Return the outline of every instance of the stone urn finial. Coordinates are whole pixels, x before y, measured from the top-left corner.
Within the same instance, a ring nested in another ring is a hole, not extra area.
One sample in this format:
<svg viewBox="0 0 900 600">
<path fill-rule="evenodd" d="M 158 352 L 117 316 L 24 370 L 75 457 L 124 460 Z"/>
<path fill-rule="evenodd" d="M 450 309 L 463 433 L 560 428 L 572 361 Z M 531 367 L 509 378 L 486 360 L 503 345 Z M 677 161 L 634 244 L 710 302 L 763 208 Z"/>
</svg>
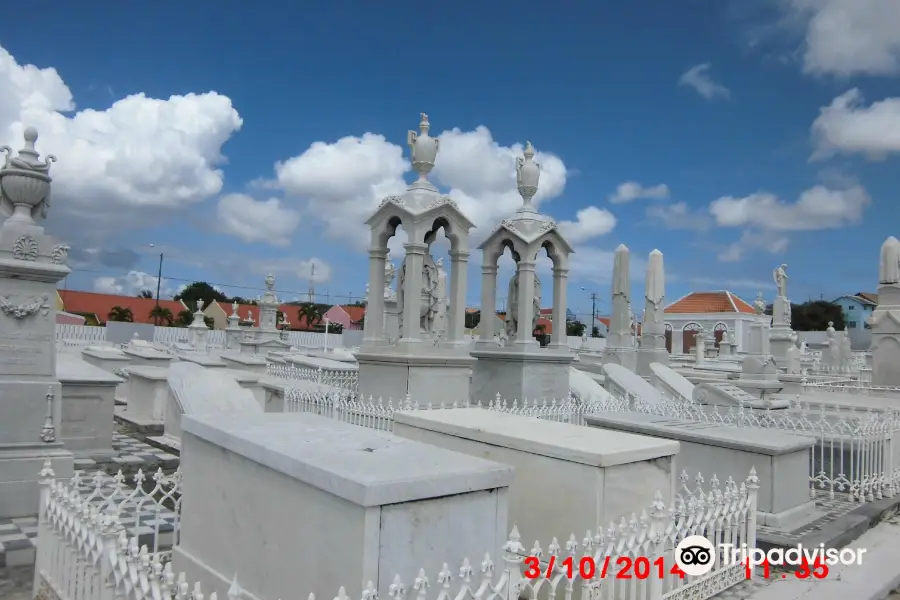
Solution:
<svg viewBox="0 0 900 600">
<path fill-rule="evenodd" d="M 416 132 L 411 130 L 408 133 L 408 143 L 411 149 L 412 165 L 414 169 L 419 175 L 419 181 L 427 181 L 429 172 L 434 168 L 436 156 L 439 149 L 439 140 L 429 135 L 430 124 L 427 114 L 421 112 L 420 132 Z"/>
<path fill-rule="evenodd" d="M 527 141 L 524 153 L 524 157 L 518 157 L 516 163 L 516 170 L 517 188 L 523 200 L 523 205 L 519 210 L 525 212 L 535 212 L 532 201 L 537 192 L 540 175 L 540 166 L 534 162 L 533 158 L 535 154 L 534 149 L 530 141 Z"/>
<path fill-rule="evenodd" d="M 0 147 L 0 152 L 6 153 L 6 162 L 0 170 L 0 195 L 4 204 L 11 210 L 10 220 L 33 224 L 37 216 L 46 217 L 49 200 L 51 179 L 49 173 L 51 163 L 56 161 L 55 156 L 49 155 L 43 161 L 35 149 L 38 133 L 34 127 L 27 127 L 24 133 L 25 145 L 14 158 L 11 148 L 7 146 Z"/>
<path fill-rule="evenodd" d="M 273 290 L 275 282 L 275 278 L 273 274 L 269 273 L 265 279 L 265 283 L 267 291 L 271 292 Z"/>
</svg>

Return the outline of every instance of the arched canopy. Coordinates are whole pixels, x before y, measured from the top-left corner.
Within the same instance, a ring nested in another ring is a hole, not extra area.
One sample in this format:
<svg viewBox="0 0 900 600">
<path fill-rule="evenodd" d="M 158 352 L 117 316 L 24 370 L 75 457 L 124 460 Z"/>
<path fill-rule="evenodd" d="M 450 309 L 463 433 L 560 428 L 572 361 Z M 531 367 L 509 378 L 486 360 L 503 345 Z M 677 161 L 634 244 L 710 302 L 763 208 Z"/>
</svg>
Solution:
<svg viewBox="0 0 900 600">
<path fill-rule="evenodd" d="M 485 264 L 494 265 L 502 254 L 506 247 L 511 247 L 515 253 L 529 261 L 535 261 L 541 250 L 546 250 L 556 268 L 568 269 L 568 257 L 575 251 L 558 231 L 555 222 L 548 220 L 503 220 L 478 248 L 483 251 L 485 258 Z"/>
<path fill-rule="evenodd" d="M 387 242 L 394 234 L 398 225 L 402 225 L 410 243 L 423 243 L 430 244 L 438 230 L 443 229 L 445 235 L 450 241 L 452 250 L 468 250 L 468 232 L 475 226 L 459 209 L 457 203 L 447 196 L 437 196 L 423 209 L 419 209 L 417 204 L 411 204 L 406 198 L 399 196 L 391 196 L 384 199 L 374 214 L 366 221 L 373 233 L 372 243 L 379 247 L 386 247 Z"/>
</svg>

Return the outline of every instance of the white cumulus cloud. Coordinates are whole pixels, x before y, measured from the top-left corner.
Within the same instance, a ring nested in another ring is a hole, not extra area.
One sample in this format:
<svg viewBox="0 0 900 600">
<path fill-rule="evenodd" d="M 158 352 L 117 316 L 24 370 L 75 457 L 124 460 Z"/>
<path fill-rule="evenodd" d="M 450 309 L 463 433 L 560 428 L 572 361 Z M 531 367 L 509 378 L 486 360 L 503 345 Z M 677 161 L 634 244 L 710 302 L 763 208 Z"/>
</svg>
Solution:
<svg viewBox="0 0 900 600">
<path fill-rule="evenodd" d="M 714 81 L 709 73 L 712 64 L 708 62 L 693 66 L 680 76 L 678 81 L 679 85 L 693 88 L 699 94 L 704 98 L 708 100 L 714 100 L 718 98 L 730 98 L 730 92 L 728 88 L 721 84 Z"/>
<path fill-rule="evenodd" d="M 755 249 L 777 254 L 785 251 L 791 239 L 784 233 L 792 231 L 807 231 L 833 229 L 854 225 L 861 222 L 865 208 L 871 203 L 871 198 L 863 187 L 856 185 L 840 188 L 832 188 L 822 185 L 817 185 L 802 192 L 795 202 L 787 202 L 770 193 L 760 192 L 743 197 L 726 196 L 713 201 L 709 207 L 709 212 L 718 226 L 728 228 L 740 228 L 744 230 L 740 239 L 727 247 L 719 257 L 722 262 L 734 262 L 742 259 L 748 250 Z"/>
<path fill-rule="evenodd" d="M 266 242 L 275 246 L 290 246 L 290 236 L 300 224 L 300 212 L 283 206 L 283 201 L 277 198 L 271 198 L 265 201 L 257 200 L 245 194 L 228 194 L 219 199 L 216 212 L 219 228 L 222 232 L 230 234 L 246 242 Z"/>
<path fill-rule="evenodd" d="M 646 187 L 637 182 L 629 181 L 619 185 L 614 193 L 609 195 L 609 202 L 615 204 L 627 203 L 639 199 L 667 199 L 670 195 L 670 191 L 667 185 L 661 184 Z"/>
<path fill-rule="evenodd" d="M 616 217 L 608 210 L 594 206 L 590 206 L 577 211 L 575 221 L 564 220 L 558 223 L 560 231 L 570 244 L 575 245 L 606 234 L 613 230 L 617 222 Z"/>
<path fill-rule="evenodd" d="M 218 167 L 224 160 L 221 151 L 223 145 L 243 124 L 229 97 L 213 92 L 172 96 L 167 99 L 154 99 L 138 93 L 118 100 L 105 110 L 86 109 L 77 112 L 71 91 L 54 68 L 19 63 L 8 51 L 0 47 L 0 142 L 17 150 L 22 147 L 24 128 L 35 126 L 40 135 L 36 148 L 44 155 L 51 154 L 59 159 L 52 168 L 54 202 L 49 215 L 50 223 L 62 231 L 70 242 L 95 241 L 126 227 L 146 224 L 147 218 L 159 218 L 172 209 L 196 203 L 220 193 L 224 175 Z"/>
<path fill-rule="evenodd" d="M 276 164 L 276 183 L 289 195 L 308 200 L 309 214 L 322 220 L 328 235 L 363 249 L 368 245 L 368 233 L 363 222 L 375 209 L 384 196 L 402 193 L 406 187 L 404 177 L 411 170 L 403 148 L 390 142 L 381 134 L 367 133 L 360 136 L 345 137 L 333 143 L 316 142 L 299 155 Z M 477 225 L 471 236 L 476 240 L 503 218 L 511 215 L 523 202 L 516 189 L 515 160 L 523 151 L 522 145 L 503 146 L 494 141 L 489 130 L 482 126 L 472 131 L 448 130 L 438 135 L 441 143 L 432 177 L 459 205 L 464 214 Z M 567 171 L 562 161 L 553 154 L 538 151 L 534 159 L 542 168 L 539 190 L 534 200 L 538 206 L 561 194 L 565 187 Z"/>
<path fill-rule="evenodd" d="M 721 197 L 710 204 L 709 210 L 719 226 L 726 227 L 752 226 L 777 231 L 794 231 L 832 229 L 856 224 L 861 221 L 864 209 L 872 202 L 865 189 L 858 185 L 843 189 L 832 189 L 818 185 L 803 191 L 795 202 L 785 202 L 773 194 L 760 192 L 739 198 L 729 196 Z"/>
<path fill-rule="evenodd" d="M 859 75 L 886 76 L 900 73 L 900 3 L 895 0 L 780 0 L 782 6 L 793 17 L 801 22 L 805 30 L 803 50 L 803 67 L 805 72 L 814 75 L 834 75 L 844 77 Z"/>
<path fill-rule="evenodd" d="M 130 271 L 126 275 L 117 277 L 109 276 L 102 276 L 94 279 L 94 291 L 105 294 L 129 296 L 135 296 L 145 290 L 150 290 L 155 296 L 158 278 L 154 275 L 139 271 Z M 171 298 L 177 291 L 171 288 L 168 280 L 163 276 L 160 285 L 160 297 Z M 185 287 L 180 285 L 179 289 Z"/>
<path fill-rule="evenodd" d="M 814 159 L 827 158 L 837 153 L 852 154 L 862 154 L 875 159 L 880 159 L 891 153 L 900 152 L 900 98 L 888 98 L 864 107 L 862 93 L 856 87 L 834 99 L 830 105 L 822 108 L 818 117 L 812 125 L 812 135 L 815 147 Z"/>
</svg>

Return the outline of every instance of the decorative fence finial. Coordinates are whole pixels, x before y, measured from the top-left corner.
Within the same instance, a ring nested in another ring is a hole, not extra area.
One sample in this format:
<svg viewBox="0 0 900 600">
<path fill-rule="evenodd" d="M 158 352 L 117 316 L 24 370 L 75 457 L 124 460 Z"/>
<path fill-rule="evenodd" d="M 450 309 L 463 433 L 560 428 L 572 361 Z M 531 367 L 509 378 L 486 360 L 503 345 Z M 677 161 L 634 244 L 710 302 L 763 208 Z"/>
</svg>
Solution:
<svg viewBox="0 0 900 600">
<path fill-rule="evenodd" d="M 40 432 L 40 439 L 45 443 L 51 443 L 56 441 L 55 433 L 55 429 L 53 421 L 53 404 L 54 394 L 52 386 L 48 388 L 48 392 L 46 396 L 47 410 L 45 420 Z"/>
</svg>

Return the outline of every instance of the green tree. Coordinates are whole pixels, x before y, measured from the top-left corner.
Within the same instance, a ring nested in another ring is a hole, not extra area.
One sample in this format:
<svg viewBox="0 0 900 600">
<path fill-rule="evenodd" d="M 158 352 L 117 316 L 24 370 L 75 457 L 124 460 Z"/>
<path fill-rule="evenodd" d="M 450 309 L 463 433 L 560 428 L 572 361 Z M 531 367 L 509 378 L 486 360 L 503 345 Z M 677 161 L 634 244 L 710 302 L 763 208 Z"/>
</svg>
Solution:
<svg viewBox="0 0 900 600">
<path fill-rule="evenodd" d="M 823 331 L 827 329 L 829 322 L 833 322 L 836 330 L 845 330 L 842 308 L 838 305 L 824 300 L 817 300 L 791 306 L 791 328 L 796 331 Z"/>
<path fill-rule="evenodd" d="M 206 282 L 199 281 L 192 283 L 184 288 L 179 294 L 175 295 L 174 299 L 183 301 L 187 307 L 192 310 L 195 309 L 197 300 L 202 300 L 205 307 L 210 305 L 213 301 L 217 301 L 221 303 L 231 303 L 231 300 L 224 294 Z"/>
<path fill-rule="evenodd" d="M 307 302 L 300 305 L 297 313 L 299 325 L 305 324 L 310 327 L 314 327 L 320 323 L 323 317 L 324 311 L 321 310 L 320 305 Z"/>
<path fill-rule="evenodd" d="M 592 329 L 592 337 L 601 337 L 600 334 L 599 327 L 595 325 Z"/>
<path fill-rule="evenodd" d="M 339 334 L 343 333 L 344 326 L 340 323 L 329 323 L 328 328 L 328 334 Z M 324 325 L 323 330 L 324 332 Z"/>
<path fill-rule="evenodd" d="M 583 335 L 586 328 L 586 325 L 577 320 L 572 321 L 568 321 L 566 324 L 567 336 L 580 337 Z"/>
<path fill-rule="evenodd" d="M 175 318 L 171 310 L 165 307 L 156 305 L 149 313 L 149 317 L 156 325 L 167 326 L 172 326 L 175 320 Z"/>
<path fill-rule="evenodd" d="M 476 328 L 479 324 L 481 319 L 481 311 L 476 311 L 470 312 L 466 311 L 464 318 L 464 325 L 465 329 L 472 329 Z"/>
<path fill-rule="evenodd" d="M 114 306 L 109 312 L 107 316 L 109 321 L 122 322 L 134 322 L 133 312 L 131 308 L 118 306 Z"/>
<path fill-rule="evenodd" d="M 139 298 L 149 299 L 153 299 L 154 297 L 153 292 L 149 290 L 143 290 L 136 296 Z"/>
</svg>

